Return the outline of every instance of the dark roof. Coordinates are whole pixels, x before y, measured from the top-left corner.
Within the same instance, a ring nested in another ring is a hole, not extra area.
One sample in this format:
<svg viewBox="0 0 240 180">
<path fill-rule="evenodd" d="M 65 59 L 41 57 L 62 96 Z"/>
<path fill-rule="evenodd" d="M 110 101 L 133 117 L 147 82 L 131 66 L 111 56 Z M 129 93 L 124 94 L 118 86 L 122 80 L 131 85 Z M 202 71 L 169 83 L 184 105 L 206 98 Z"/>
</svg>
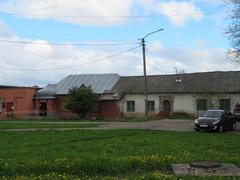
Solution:
<svg viewBox="0 0 240 180">
<path fill-rule="evenodd" d="M 0 89 L 4 89 L 5 87 L 5 89 L 10 88 L 20 88 L 33 89 L 39 89 L 39 87 L 35 86 L 30 87 L 20 86 L 16 86 L 4 85 L 0 85 Z"/>
<path fill-rule="evenodd" d="M 231 92 L 233 93 L 240 92 L 240 71 L 218 72 L 191 73 L 182 74 L 178 75 L 174 74 L 175 75 L 155 75 L 147 77 L 148 83 L 148 93 L 224 93 Z M 123 93 L 136 94 L 140 94 L 144 93 L 144 76 L 124 76 L 126 77 L 121 77 L 117 84 L 112 89 L 111 93 Z"/>
</svg>

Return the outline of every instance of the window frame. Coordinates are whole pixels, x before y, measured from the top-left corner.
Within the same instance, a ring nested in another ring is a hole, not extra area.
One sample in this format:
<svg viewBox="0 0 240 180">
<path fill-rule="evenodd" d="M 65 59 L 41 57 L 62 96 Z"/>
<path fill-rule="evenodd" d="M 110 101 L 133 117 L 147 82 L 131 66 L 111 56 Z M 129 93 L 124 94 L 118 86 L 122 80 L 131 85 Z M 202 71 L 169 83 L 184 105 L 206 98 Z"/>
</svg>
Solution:
<svg viewBox="0 0 240 180">
<path fill-rule="evenodd" d="M 153 100 L 148 100 L 147 103 L 147 110 L 150 112 L 154 112 L 155 110 L 155 101 Z"/>
<path fill-rule="evenodd" d="M 126 109 L 127 107 L 127 112 L 135 112 L 135 101 L 133 100 L 128 100 L 127 102 L 127 106 Z"/>
<path fill-rule="evenodd" d="M 206 111 L 208 108 L 207 99 L 197 99 L 196 102 L 196 107 L 197 111 Z"/>
<path fill-rule="evenodd" d="M 219 109 L 230 111 L 231 109 L 231 99 L 225 99 L 227 98 L 223 99 L 219 99 Z M 226 102 L 230 104 L 225 104 L 224 103 L 226 103 Z M 221 102 L 224 102 L 223 105 Z M 227 107 L 228 106 L 227 110 L 225 107 Z M 225 108 L 222 108 L 223 107 Z"/>
</svg>

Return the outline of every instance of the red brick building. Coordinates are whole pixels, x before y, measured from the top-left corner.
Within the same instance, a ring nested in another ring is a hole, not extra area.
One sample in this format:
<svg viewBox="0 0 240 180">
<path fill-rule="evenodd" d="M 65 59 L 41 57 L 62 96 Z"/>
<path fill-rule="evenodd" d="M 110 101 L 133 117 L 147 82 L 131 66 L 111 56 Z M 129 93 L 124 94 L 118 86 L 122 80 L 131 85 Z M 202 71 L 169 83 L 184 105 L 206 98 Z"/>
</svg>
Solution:
<svg viewBox="0 0 240 180">
<path fill-rule="evenodd" d="M 37 92 L 37 88 L 33 87 L 25 87 L 7 86 L 0 86 L 0 118 L 15 117 L 19 117 L 33 115 L 37 112 L 35 112 L 35 107 L 34 96 L 35 96 Z"/>
<path fill-rule="evenodd" d="M 120 77 L 118 74 L 88 74 L 86 75 L 70 75 L 65 78 L 56 84 L 48 84 L 44 89 L 39 90 L 35 98 L 36 105 L 36 109 L 38 109 L 41 116 L 55 116 L 59 117 L 64 118 L 78 117 L 79 116 L 75 113 L 65 109 L 63 103 L 64 105 L 64 98 L 68 95 L 69 89 L 75 86 L 79 87 L 82 85 L 91 86 L 94 92 L 99 95 L 99 103 L 98 107 L 95 112 L 90 113 L 89 116 L 98 117 L 109 117 L 113 118 L 120 117 L 121 115 L 118 100 L 117 98 L 107 94 L 108 91 L 111 91 L 112 87 L 117 83 Z"/>
</svg>

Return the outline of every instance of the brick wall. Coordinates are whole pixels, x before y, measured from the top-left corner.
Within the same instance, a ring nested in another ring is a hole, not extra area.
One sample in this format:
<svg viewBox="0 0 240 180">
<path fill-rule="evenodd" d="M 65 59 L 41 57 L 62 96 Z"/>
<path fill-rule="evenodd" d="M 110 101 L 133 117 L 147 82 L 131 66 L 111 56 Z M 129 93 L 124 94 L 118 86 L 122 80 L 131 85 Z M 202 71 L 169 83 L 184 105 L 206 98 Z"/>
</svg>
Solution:
<svg viewBox="0 0 240 180">
<path fill-rule="evenodd" d="M 121 114 L 120 109 L 118 105 L 118 101 L 102 101 L 100 107 L 101 108 L 100 111 L 101 117 L 117 118 L 121 117 Z"/>
<path fill-rule="evenodd" d="M 36 89 L 32 88 L 10 87 L 12 88 L 0 88 L 0 98 L 1 98 L 4 105 L 0 113 L 0 118 L 13 117 L 18 117 L 31 115 L 34 113 L 35 109 L 35 107 L 33 98 L 36 93 Z"/>
</svg>

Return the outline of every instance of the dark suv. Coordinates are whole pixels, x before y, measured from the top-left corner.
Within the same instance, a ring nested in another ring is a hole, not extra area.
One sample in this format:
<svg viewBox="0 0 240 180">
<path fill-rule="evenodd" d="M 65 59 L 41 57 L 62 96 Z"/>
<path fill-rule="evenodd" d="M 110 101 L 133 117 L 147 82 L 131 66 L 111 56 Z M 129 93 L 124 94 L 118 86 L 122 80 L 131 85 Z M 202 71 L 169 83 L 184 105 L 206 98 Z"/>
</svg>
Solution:
<svg viewBox="0 0 240 180">
<path fill-rule="evenodd" d="M 209 110 L 206 112 L 197 119 L 195 121 L 195 125 L 194 127 L 196 131 L 204 130 L 207 131 L 214 131 L 223 132 L 227 130 L 234 130 L 234 129 L 236 126 L 236 118 L 231 112 L 223 110 Z"/>
</svg>

